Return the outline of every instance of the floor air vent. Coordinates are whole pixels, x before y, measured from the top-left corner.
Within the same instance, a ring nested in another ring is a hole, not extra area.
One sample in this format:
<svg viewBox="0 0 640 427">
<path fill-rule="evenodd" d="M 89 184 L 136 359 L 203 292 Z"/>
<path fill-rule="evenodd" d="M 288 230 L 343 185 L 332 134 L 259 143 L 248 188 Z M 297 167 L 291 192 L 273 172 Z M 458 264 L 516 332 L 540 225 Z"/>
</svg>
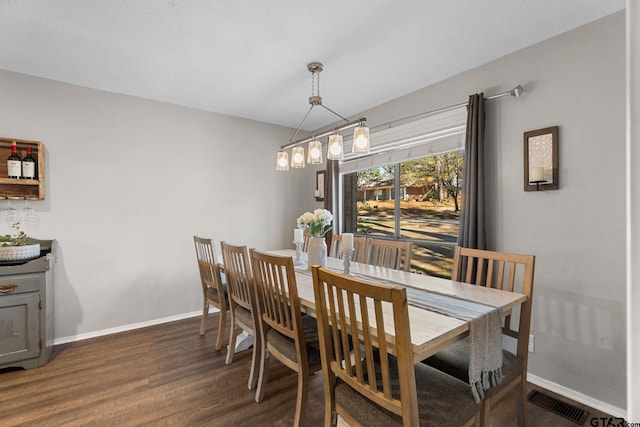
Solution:
<svg viewBox="0 0 640 427">
<path fill-rule="evenodd" d="M 528 400 L 532 403 L 558 415 L 570 420 L 580 425 L 583 425 L 589 413 L 577 407 L 557 399 L 544 393 L 535 390 L 528 394 Z"/>
</svg>

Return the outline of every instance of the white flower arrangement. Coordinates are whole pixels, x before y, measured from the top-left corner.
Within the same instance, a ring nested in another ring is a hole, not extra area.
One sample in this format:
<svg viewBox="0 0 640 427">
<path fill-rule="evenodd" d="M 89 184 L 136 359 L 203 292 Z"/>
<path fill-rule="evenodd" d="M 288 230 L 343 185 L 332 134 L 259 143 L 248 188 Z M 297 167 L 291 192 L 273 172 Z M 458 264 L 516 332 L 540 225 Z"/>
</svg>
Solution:
<svg viewBox="0 0 640 427">
<path fill-rule="evenodd" d="M 308 228 L 311 235 L 315 237 L 319 237 L 324 236 L 327 232 L 331 230 L 331 226 L 333 219 L 333 215 L 327 209 L 316 209 L 313 213 L 307 212 L 303 213 L 297 220 L 297 224 L 298 228 Z"/>
</svg>

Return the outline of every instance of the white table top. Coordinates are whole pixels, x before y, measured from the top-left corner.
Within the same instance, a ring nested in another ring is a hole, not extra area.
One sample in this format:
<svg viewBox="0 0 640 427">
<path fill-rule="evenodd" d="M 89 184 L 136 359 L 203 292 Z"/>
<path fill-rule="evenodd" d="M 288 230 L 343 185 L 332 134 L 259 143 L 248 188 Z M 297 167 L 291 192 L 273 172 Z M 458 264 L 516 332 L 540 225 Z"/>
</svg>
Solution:
<svg viewBox="0 0 640 427">
<path fill-rule="evenodd" d="M 502 316 L 506 316 L 514 308 L 526 301 L 526 295 L 468 284 L 440 278 L 352 262 L 351 271 L 357 278 L 367 280 L 367 276 L 374 282 L 386 282 L 403 285 L 491 305 L 500 308 Z M 469 329 L 469 322 L 410 305 L 408 305 L 411 334 L 415 361 L 423 360 L 466 336 Z M 313 284 L 311 273 L 306 267 L 296 268 L 296 276 L 299 297 L 304 311 L 314 316 L 315 310 Z M 327 267 L 333 271 L 343 272 L 343 260 L 334 258 L 328 258 Z M 295 250 L 284 249 L 267 251 L 275 254 L 295 257 Z M 388 330 L 393 331 L 392 323 L 390 320 Z"/>
</svg>

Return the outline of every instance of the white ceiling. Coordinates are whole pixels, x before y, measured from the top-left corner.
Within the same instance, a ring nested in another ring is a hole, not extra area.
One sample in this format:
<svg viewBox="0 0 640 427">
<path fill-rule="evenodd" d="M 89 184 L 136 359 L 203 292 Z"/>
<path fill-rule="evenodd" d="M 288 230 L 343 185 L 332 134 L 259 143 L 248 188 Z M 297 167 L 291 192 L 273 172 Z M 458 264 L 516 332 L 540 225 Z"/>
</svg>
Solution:
<svg viewBox="0 0 640 427">
<path fill-rule="evenodd" d="M 297 126 L 309 107 L 307 99 L 311 94 L 311 75 L 305 66 L 316 60 L 325 64 L 325 70 L 320 75 L 320 92 L 326 106 L 349 119 L 363 111 L 624 8 L 623 0 L 260 0 L 0 0 L 0 68 L 89 87 L 293 127 Z M 316 107 L 306 122 L 305 129 L 312 130 L 336 121 L 336 117 Z"/>
</svg>

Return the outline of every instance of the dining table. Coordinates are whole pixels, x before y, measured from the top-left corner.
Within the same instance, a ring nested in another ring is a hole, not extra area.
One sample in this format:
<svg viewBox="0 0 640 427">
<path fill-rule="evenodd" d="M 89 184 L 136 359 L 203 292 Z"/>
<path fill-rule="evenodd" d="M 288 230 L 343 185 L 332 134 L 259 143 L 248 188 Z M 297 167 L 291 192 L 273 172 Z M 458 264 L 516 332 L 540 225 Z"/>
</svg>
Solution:
<svg viewBox="0 0 640 427">
<path fill-rule="evenodd" d="M 355 278 L 376 283 L 391 284 L 405 286 L 408 290 L 422 292 L 426 295 L 448 296 L 458 300 L 480 303 L 498 309 L 502 318 L 511 314 L 513 310 L 525 302 L 528 297 L 524 294 L 469 284 L 452 280 L 361 263 L 349 262 L 349 274 Z M 414 361 L 418 362 L 424 360 L 450 345 L 468 336 L 470 328 L 470 320 L 465 320 L 454 315 L 449 315 L 409 303 L 408 306 L 410 329 Z M 315 317 L 315 300 L 313 282 L 310 268 L 306 263 L 306 254 L 302 253 L 302 264 L 295 267 L 298 294 L 302 311 Z M 345 274 L 344 259 L 328 257 L 326 269 Z M 266 251 L 276 255 L 296 257 L 296 251 L 292 249 L 277 249 Z M 387 341 L 393 354 L 393 333 L 392 314 L 389 310 L 387 329 L 391 335 Z"/>
</svg>

